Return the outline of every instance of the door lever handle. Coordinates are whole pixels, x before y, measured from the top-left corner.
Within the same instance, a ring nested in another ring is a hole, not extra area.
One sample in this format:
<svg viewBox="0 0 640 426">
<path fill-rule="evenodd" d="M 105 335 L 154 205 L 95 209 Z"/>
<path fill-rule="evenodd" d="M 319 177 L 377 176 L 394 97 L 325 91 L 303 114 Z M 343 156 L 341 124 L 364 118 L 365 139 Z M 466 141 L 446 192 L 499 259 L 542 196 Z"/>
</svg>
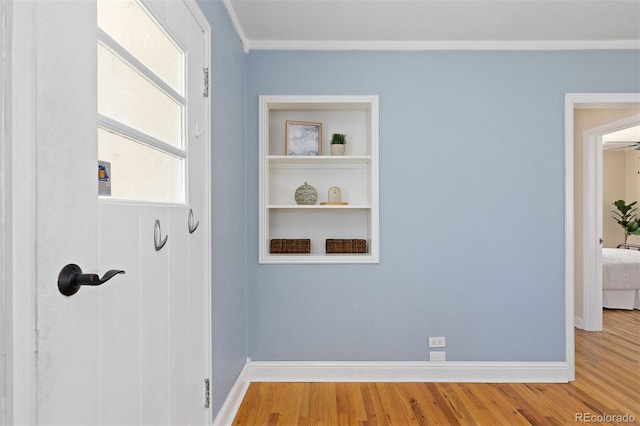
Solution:
<svg viewBox="0 0 640 426">
<path fill-rule="evenodd" d="M 126 273 L 122 270 L 108 270 L 101 279 L 98 274 L 85 274 L 79 266 L 75 264 L 68 264 L 62 268 L 58 276 L 58 286 L 60 293 L 66 296 L 70 296 L 78 292 L 82 285 L 97 286 L 102 284 L 114 277 L 116 275 Z"/>
</svg>

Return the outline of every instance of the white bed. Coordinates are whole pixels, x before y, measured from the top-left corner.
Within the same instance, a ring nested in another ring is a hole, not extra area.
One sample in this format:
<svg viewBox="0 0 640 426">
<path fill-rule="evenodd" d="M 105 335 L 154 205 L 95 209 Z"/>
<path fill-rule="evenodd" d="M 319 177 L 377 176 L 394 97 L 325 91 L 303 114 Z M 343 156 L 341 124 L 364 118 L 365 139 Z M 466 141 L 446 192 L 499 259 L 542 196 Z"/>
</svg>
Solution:
<svg viewBox="0 0 640 426">
<path fill-rule="evenodd" d="M 602 248 L 603 295 L 603 307 L 607 308 L 622 309 L 640 309 L 640 251 L 637 250 Z"/>
</svg>

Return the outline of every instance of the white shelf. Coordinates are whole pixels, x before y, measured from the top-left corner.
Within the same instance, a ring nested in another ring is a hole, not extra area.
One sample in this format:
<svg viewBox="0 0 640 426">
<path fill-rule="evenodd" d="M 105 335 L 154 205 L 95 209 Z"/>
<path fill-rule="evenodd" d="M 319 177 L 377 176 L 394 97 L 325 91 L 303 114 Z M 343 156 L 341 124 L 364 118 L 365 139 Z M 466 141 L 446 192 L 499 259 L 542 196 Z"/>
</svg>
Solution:
<svg viewBox="0 0 640 426">
<path fill-rule="evenodd" d="M 295 205 L 268 205 L 267 208 L 270 209 L 308 209 L 312 210 L 333 209 L 343 210 L 356 209 L 362 210 L 363 209 L 370 209 L 373 207 L 370 205 L 318 205 L 320 204 L 312 205 Z"/>
<path fill-rule="evenodd" d="M 379 258 L 378 131 L 378 96 L 261 96 L 259 100 L 260 118 L 259 161 L 259 263 L 379 263 Z M 287 120 L 318 122 L 322 123 L 323 132 L 321 152 L 326 155 L 310 156 L 285 155 L 284 127 Z M 327 254 L 323 252 L 326 238 L 363 239 L 367 241 L 367 254 Z M 269 252 L 271 239 L 290 239 L 307 238 L 311 240 L 311 254 L 273 254 Z M 305 182 L 314 186 L 318 192 L 318 203 L 314 205 L 296 205 L 294 199 L 295 189 Z M 347 133 L 347 155 L 341 156 L 328 155 L 331 133 Z M 347 205 L 320 205 L 327 200 L 327 191 L 332 186 L 339 186 L 342 191 L 342 199 L 351 203 Z"/>
<path fill-rule="evenodd" d="M 344 264 L 361 263 L 379 263 L 379 261 L 368 254 L 270 254 L 268 259 L 261 263 L 284 264 L 303 264 L 326 263 Z"/>
<path fill-rule="evenodd" d="M 348 156 L 350 155 L 338 156 L 325 155 L 315 156 L 298 156 L 276 155 L 270 155 L 266 158 L 273 163 L 301 163 L 303 164 L 319 162 L 352 163 L 361 163 L 368 164 L 371 160 L 371 156 Z"/>
</svg>

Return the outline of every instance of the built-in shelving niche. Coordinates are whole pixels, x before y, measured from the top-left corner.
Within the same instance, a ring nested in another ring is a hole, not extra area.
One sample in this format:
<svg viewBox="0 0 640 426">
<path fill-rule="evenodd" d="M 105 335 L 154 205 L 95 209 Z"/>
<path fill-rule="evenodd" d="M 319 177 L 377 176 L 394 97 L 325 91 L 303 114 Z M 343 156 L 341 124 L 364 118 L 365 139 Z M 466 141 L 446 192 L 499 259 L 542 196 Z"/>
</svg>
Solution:
<svg viewBox="0 0 640 426">
<path fill-rule="evenodd" d="M 260 96 L 259 101 L 259 147 L 260 151 L 259 192 L 259 263 L 379 263 L 379 109 L 377 96 Z M 321 156 L 299 156 L 285 155 L 286 120 L 322 123 Z M 361 254 L 325 254 L 325 242 L 326 238 L 349 239 L 366 239 L 368 252 Z M 311 254 L 270 254 L 270 239 L 303 239 L 311 239 Z M 295 189 L 306 182 L 318 191 L 318 202 L 312 206 L 295 204 Z M 330 141 L 332 133 L 343 133 L 347 135 L 347 150 L 345 156 L 331 156 Z M 328 188 L 338 186 L 347 205 L 321 205 L 328 197 Z"/>
</svg>

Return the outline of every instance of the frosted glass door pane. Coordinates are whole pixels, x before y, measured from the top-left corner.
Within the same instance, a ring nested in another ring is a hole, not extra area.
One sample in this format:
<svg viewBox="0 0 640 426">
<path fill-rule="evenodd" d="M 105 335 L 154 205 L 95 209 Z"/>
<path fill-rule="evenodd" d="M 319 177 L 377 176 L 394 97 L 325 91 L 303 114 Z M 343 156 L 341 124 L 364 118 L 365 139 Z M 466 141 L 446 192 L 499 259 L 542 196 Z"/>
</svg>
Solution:
<svg viewBox="0 0 640 426">
<path fill-rule="evenodd" d="M 109 50 L 103 46 L 98 45 L 98 112 L 106 116 L 123 123 L 176 147 L 182 148 L 182 106 L 169 97 Z"/>
<path fill-rule="evenodd" d="M 134 0 L 106 0 L 97 2 L 97 14 L 98 26 L 150 69 L 177 92 L 183 95 L 184 91 L 182 82 L 183 70 L 183 54 L 143 9 Z"/>
<path fill-rule="evenodd" d="M 180 203 L 184 202 L 185 185 L 183 176 L 184 160 L 151 148 L 103 129 L 98 129 L 98 160 L 111 162 L 111 198 L 157 202 Z"/>
</svg>

